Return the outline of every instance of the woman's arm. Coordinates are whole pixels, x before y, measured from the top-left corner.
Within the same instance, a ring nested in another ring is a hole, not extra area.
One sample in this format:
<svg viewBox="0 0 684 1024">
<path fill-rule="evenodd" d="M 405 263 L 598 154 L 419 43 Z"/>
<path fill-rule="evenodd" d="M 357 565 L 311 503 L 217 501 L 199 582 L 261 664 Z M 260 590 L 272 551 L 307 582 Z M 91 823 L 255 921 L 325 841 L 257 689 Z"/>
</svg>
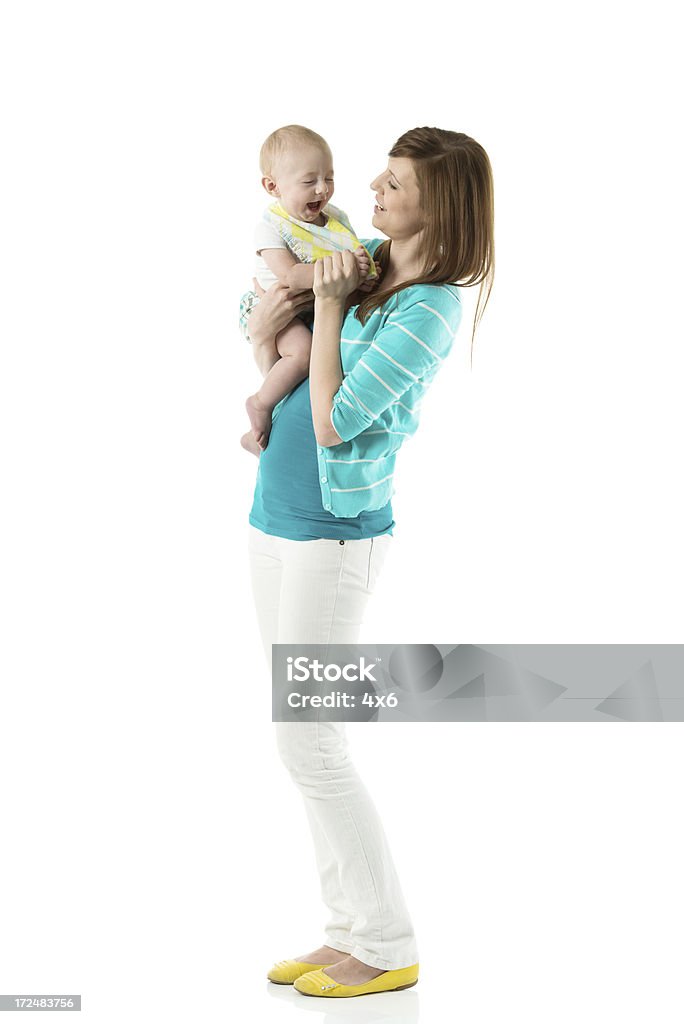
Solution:
<svg viewBox="0 0 684 1024">
<path fill-rule="evenodd" d="M 314 292 L 315 296 L 313 337 L 309 373 L 312 418 L 317 444 L 328 447 L 341 443 L 342 439 L 332 425 L 331 416 L 334 396 L 340 388 L 343 378 L 340 355 L 341 330 L 346 310 L 347 301 L 358 285 L 360 273 L 357 261 L 351 252 L 337 252 L 315 262 Z"/>
<path fill-rule="evenodd" d="M 249 314 L 248 333 L 252 342 L 253 356 L 263 377 L 267 374 L 274 362 L 273 354 L 277 334 L 290 323 L 300 309 L 310 306 L 314 298 L 313 291 L 297 292 L 280 281 L 265 290 L 253 279 L 254 290 L 261 299 Z M 343 314 L 356 299 L 363 297 L 354 293 L 353 275 L 341 292 L 345 298 L 340 298 Z M 339 319 L 339 313 L 331 317 L 324 312 L 321 326 L 326 333 L 330 323 Z M 377 286 L 377 278 L 369 282 L 358 285 L 358 291 L 365 292 Z M 339 361 L 339 344 L 340 330 L 338 325 L 337 332 L 337 357 Z M 348 272 L 352 270 L 349 258 L 354 254 L 346 253 Z M 339 444 L 339 436 L 335 431 L 331 444 Z M 324 270 L 323 261 L 318 260 L 312 269 L 321 264 L 321 278 Z M 340 261 L 342 253 L 335 253 L 336 258 Z M 319 313 L 317 304 L 315 314 Z"/>
<path fill-rule="evenodd" d="M 253 279 L 254 289 L 261 299 L 249 313 L 248 333 L 251 340 L 255 362 L 264 376 L 273 364 L 272 353 L 275 347 L 277 334 L 292 321 L 298 311 L 312 304 L 313 292 L 295 292 L 282 282 L 278 281 L 265 290 Z"/>
<path fill-rule="evenodd" d="M 344 378 L 338 394 L 334 395 L 331 422 L 342 441 L 349 441 L 365 430 L 381 416 L 389 406 L 402 401 L 404 395 L 416 385 L 420 385 L 419 400 L 410 411 L 417 411 L 422 396 L 450 351 L 462 317 L 461 301 L 449 289 L 432 286 L 405 295 L 396 311 L 375 334 L 370 344 L 353 368 Z"/>
<path fill-rule="evenodd" d="M 309 365 L 310 397 L 314 431 L 318 445 L 329 446 L 339 444 L 342 440 L 332 426 L 331 417 L 334 396 L 338 391 L 343 379 L 340 354 L 341 329 L 345 314 L 344 301 L 316 297 L 315 305 L 312 346 Z"/>
</svg>

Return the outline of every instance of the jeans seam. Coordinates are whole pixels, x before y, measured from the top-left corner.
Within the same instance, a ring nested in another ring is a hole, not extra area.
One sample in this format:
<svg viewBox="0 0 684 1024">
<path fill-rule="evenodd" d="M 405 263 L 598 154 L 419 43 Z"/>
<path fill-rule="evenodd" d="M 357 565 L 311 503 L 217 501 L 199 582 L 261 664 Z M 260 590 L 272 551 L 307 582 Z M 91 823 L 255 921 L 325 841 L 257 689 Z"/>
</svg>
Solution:
<svg viewBox="0 0 684 1024">
<path fill-rule="evenodd" d="M 338 796 L 343 804 L 347 817 L 357 837 L 358 843 L 363 854 L 367 874 L 371 881 L 378 913 L 378 917 L 382 920 L 382 907 L 375 881 L 361 835 L 344 795 L 344 791 L 340 787 L 336 779 L 332 776 L 331 781 L 334 785 Z M 341 550 L 341 556 L 336 589 L 326 647 L 326 656 L 330 641 L 330 637 L 344 570 L 345 560 L 345 552 L 347 548 L 347 544 L 339 546 Z M 320 746 L 320 716 L 321 710 L 320 707 L 317 711 L 316 724 L 316 745 L 324 770 L 329 771 L 325 764 L 325 759 Z M 379 943 L 384 947 L 382 924 L 379 929 Z"/>
<path fill-rule="evenodd" d="M 370 545 L 368 563 L 367 581 L 366 586 L 366 590 L 369 590 L 370 584 L 371 564 L 372 560 L 374 539 L 372 536 L 370 539 Z"/>
<path fill-rule="evenodd" d="M 339 565 L 335 595 L 331 612 L 324 656 L 326 659 L 330 643 L 330 638 L 334 622 L 337 605 L 344 568 L 346 545 L 339 545 L 340 555 L 340 565 Z M 324 767 L 325 767 L 325 757 L 320 746 L 320 719 L 321 709 L 318 708 L 316 714 L 316 745 L 318 754 Z"/>
<path fill-rule="evenodd" d="M 330 780 L 335 787 L 336 792 L 344 807 L 348 820 L 356 835 L 366 868 L 367 874 L 371 881 L 377 911 L 378 919 L 382 922 L 383 910 L 373 873 L 371 869 L 362 836 L 351 812 L 343 791 L 334 777 Z M 380 946 L 384 949 L 384 943 L 382 923 L 378 928 Z M 316 727 L 317 743 L 320 751 L 319 734 L 319 722 L 317 718 Z M 330 771 L 325 766 L 325 758 L 322 762 L 325 770 Z M 356 916 L 353 907 L 352 912 Z"/>
</svg>

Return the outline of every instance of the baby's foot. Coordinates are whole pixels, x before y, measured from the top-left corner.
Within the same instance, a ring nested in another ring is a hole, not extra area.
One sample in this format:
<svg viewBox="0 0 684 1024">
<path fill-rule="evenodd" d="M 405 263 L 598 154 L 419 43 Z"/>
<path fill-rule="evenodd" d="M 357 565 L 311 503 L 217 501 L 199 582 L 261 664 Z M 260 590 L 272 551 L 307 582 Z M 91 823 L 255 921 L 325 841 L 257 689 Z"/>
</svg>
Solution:
<svg viewBox="0 0 684 1024">
<path fill-rule="evenodd" d="M 271 410 L 262 403 L 257 394 L 251 396 L 246 400 L 245 404 L 250 421 L 254 438 L 260 449 L 264 449 L 267 445 L 272 423 Z"/>
<path fill-rule="evenodd" d="M 253 432 L 250 430 L 241 437 L 241 446 L 256 456 L 260 455 L 262 450 L 255 440 Z"/>
</svg>

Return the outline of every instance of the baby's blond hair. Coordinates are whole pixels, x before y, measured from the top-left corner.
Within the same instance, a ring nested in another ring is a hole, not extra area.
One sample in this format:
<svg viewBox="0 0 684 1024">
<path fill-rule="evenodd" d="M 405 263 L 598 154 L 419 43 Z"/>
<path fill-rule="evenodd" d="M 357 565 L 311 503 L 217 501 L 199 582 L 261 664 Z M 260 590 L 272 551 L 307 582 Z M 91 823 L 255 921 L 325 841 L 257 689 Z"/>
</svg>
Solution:
<svg viewBox="0 0 684 1024">
<path fill-rule="evenodd" d="M 312 130 L 300 125 L 293 124 L 281 127 L 270 134 L 261 147 L 259 159 L 260 168 L 262 175 L 273 178 L 275 167 L 285 152 L 291 148 L 293 144 L 306 143 L 313 145 L 331 154 L 330 147 L 324 138 Z"/>
</svg>

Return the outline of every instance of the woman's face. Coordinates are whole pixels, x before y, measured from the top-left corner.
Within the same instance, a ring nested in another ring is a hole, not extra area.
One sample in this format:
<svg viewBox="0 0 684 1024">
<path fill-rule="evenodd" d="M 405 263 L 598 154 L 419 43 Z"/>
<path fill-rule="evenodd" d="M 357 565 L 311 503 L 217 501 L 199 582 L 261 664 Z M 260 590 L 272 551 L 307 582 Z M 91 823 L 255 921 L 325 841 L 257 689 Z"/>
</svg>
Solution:
<svg viewBox="0 0 684 1024">
<path fill-rule="evenodd" d="M 371 182 L 370 188 L 375 191 L 377 204 L 374 208 L 372 224 L 393 240 L 404 240 L 415 236 L 425 227 L 424 215 L 420 208 L 420 195 L 412 161 L 407 157 L 389 157 L 387 169 Z"/>
</svg>

